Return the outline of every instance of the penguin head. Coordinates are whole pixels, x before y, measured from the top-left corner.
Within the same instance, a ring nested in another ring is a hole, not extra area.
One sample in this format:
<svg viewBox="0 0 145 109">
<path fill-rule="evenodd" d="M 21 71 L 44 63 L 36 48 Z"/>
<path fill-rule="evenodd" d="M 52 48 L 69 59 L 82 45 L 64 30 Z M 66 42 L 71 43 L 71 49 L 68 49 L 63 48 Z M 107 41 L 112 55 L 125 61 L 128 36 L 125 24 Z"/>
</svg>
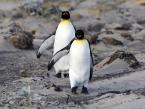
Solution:
<svg viewBox="0 0 145 109">
<path fill-rule="evenodd" d="M 79 39 L 84 39 L 84 34 L 83 30 L 77 30 L 75 34 L 76 38 Z"/>
<path fill-rule="evenodd" d="M 63 11 L 61 15 L 61 18 L 65 20 L 71 19 L 70 18 L 70 13 L 67 11 Z"/>
</svg>

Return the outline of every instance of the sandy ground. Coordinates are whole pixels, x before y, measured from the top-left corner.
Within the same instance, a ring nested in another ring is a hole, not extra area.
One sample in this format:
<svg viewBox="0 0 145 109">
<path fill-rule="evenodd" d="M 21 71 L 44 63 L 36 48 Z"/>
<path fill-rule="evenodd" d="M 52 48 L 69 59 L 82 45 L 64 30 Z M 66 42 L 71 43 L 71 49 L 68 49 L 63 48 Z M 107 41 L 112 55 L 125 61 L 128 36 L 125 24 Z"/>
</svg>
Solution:
<svg viewBox="0 0 145 109">
<path fill-rule="evenodd" d="M 145 15 L 143 14 L 145 11 L 145 6 L 143 5 L 143 1 L 127 0 L 118 0 L 117 2 L 114 0 L 82 0 L 75 2 L 66 2 L 62 1 L 60 4 L 55 1 L 50 1 L 49 5 L 50 4 L 56 5 L 60 5 L 59 9 L 67 9 L 71 7 L 70 11 L 72 16 L 72 21 L 77 28 L 81 28 L 85 30 L 86 37 L 91 41 L 96 41 L 91 45 L 93 53 L 95 62 L 93 78 L 89 83 L 89 95 L 85 95 L 81 94 L 79 89 L 77 95 L 73 95 L 70 91 L 70 86 L 68 78 L 63 78 L 59 79 L 53 76 L 55 73 L 53 69 L 48 72 L 47 69 L 47 62 L 51 59 L 52 55 L 52 49 L 50 49 L 39 59 L 36 58 L 36 52 L 42 41 L 46 37 L 55 31 L 55 27 L 56 28 L 59 21 L 58 19 L 59 17 L 52 12 L 49 16 L 45 17 L 40 16 L 36 15 L 28 14 L 23 10 L 20 12 L 24 13 L 24 17 L 16 19 L 12 19 L 12 17 L 19 9 L 18 7 L 20 3 L 12 2 L 8 2 L 0 1 L 0 71 L 0 109 L 145 109 L 145 47 Z M 9 28 L 9 24 L 14 22 L 19 23 L 26 31 L 31 32 L 32 30 L 36 30 L 35 38 L 33 42 L 34 46 L 34 49 L 26 50 L 18 49 L 14 47 L 6 37 L 12 37 L 8 35 Z M 140 67 L 135 68 L 131 68 L 128 63 L 121 59 L 117 59 L 110 64 L 103 65 L 110 57 L 116 50 L 123 50 L 127 52 L 130 52 L 136 57 L 140 64 Z M 104 40 L 104 36 L 105 37 L 113 38 L 123 43 L 123 45 L 112 45 L 108 40 Z M 96 37 L 97 32 L 104 30 L 108 30 L 114 33 L 104 33 Z M 127 34 L 125 38 L 122 34 Z M 129 36 L 133 39 L 128 39 Z M 127 24 L 125 26 L 122 24 Z"/>
</svg>

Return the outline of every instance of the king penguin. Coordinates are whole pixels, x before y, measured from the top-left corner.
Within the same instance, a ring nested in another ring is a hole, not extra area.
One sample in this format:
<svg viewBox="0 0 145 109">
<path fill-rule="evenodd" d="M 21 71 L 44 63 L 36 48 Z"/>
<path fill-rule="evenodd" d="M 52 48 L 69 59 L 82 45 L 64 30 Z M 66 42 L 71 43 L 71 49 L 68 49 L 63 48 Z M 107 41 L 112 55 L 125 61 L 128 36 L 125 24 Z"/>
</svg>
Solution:
<svg viewBox="0 0 145 109">
<path fill-rule="evenodd" d="M 60 50 L 70 43 L 71 40 L 75 38 L 75 29 L 73 25 L 70 20 L 70 13 L 67 11 L 63 11 L 61 15 L 61 20 L 56 30 L 55 35 L 52 35 L 52 37 L 49 37 L 43 42 L 38 51 L 37 56 L 39 58 L 41 54 L 50 44 L 48 42 L 52 41 L 50 42 L 52 43 L 53 41 L 53 55 Z M 65 55 L 59 59 L 59 60 L 54 66 L 54 67 L 56 74 L 55 76 L 59 78 L 61 78 L 62 75 L 61 74 L 63 73 L 65 77 L 68 77 L 69 62 L 68 58 L 69 60 L 69 54 L 68 54 L 66 55 Z"/>
<path fill-rule="evenodd" d="M 78 87 L 82 87 L 82 93 L 87 94 L 88 94 L 88 83 L 91 78 L 92 78 L 93 70 L 93 59 L 91 50 L 89 41 L 88 40 L 84 38 L 84 32 L 81 30 L 77 30 L 75 36 L 76 34 L 76 38 L 70 42 L 71 43 L 59 51 L 54 55 L 52 59 L 48 65 L 48 69 L 51 69 L 54 64 L 65 54 L 69 53 L 70 57 L 69 58 L 69 76 L 71 88 L 71 92 L 75 94 L 78 92 L 76 92 Z"/>
</svg>

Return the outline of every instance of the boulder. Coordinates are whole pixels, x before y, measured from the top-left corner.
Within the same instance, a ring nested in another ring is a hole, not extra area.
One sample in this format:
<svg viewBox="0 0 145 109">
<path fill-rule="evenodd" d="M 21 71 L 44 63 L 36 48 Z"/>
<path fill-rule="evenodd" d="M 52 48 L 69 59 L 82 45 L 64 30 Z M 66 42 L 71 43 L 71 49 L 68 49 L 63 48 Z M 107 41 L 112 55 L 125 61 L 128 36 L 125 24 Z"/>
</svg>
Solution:
<svg viewBox="0 0 145 109">
<path fill-rule="evenodd" d="M 122 34 L 121 32 L 121 36 L 128 40 L 133 41 L 134 41 L 134 39 L 131 34 L 127 32 L 123 32 Z"/>
<path fill-rule="evenodd" d="M 10 27 L 10 31 L 12 35 L 10 38 L 11 43 L 17 48 L 22 49 L 31 49 L 33 46 L 33 34 L 36 33 L 32 31 L 32 33 L 26 31 L 22 29 L 20 25 L 16 24 L 13 24 L 11 28 Z"/>
<path fill-rule="evenodd" d="M 130 23 L 124 23 L 119 27 L 114 28 L 117 30 L 130 30 L 132 26 Z"/>
<path fill-rule="evenodd" d="M 12 15 L 11 19 L 14 20 L 16 20 L 24 17 L 24 12 L 16 10 L 12 13 Z"/>
<path fill-rule="evenodd" d="M 123 60 L 127 63 L 128 63 L 129 66 L 133 68 L 137 68 L 139 66 L 139 62 L 138 61 L 134 55 L 128 52 L 123 51 L 119 50 L 117 51 L 113 54 L 112 55 L 109 60 L 105 63 L 104 64 L 104 65 L 109 64 L 110 64 L 114 61 L 119 58 L 119 59 Z"/>
<path fill-rule="evenodd" d="M 114 38 L 108 37 L 103 37 L 102 40 L 106 45 L 118 45 L 123 46 L 123 43 L 120 41 Z"/>
<path fill-rule="evenodd" d="M 140 5 L 145 6 L 145 0 L 136 0 L 136 2 Z"/>
</svg>

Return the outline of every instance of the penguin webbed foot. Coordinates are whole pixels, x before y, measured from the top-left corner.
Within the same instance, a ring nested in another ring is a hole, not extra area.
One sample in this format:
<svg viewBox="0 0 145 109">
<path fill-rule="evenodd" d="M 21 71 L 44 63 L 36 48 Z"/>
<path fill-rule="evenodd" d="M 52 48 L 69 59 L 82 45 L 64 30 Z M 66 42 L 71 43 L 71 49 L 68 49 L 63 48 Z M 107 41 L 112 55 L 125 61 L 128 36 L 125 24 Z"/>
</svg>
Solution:
<svg viewBox="0 0 145 109">
<path fill-rule="evenodd" d="M 61 73 L 58 73 L 54 75 L 55 77 L 60 78 L 61 78 Z"/>
<path fill-rule="evenodd" d="M 78 87 L 73 87 L 72 86 L 71 91 L 73 94 L 77 94 L 77 92 L 76 92 Z"/>
<path fill-rule="evenodd" d="M 88 91 L 88 89 L 87 88 L 83 86 L 82 89 L 81 93 L 84 94 L 89 94 Z"/>
<path fill-rule="evenodd" d="M 69 74 L 68 73 L 64 73 L 64 78 L 69 78 Z"/>
</svg>

